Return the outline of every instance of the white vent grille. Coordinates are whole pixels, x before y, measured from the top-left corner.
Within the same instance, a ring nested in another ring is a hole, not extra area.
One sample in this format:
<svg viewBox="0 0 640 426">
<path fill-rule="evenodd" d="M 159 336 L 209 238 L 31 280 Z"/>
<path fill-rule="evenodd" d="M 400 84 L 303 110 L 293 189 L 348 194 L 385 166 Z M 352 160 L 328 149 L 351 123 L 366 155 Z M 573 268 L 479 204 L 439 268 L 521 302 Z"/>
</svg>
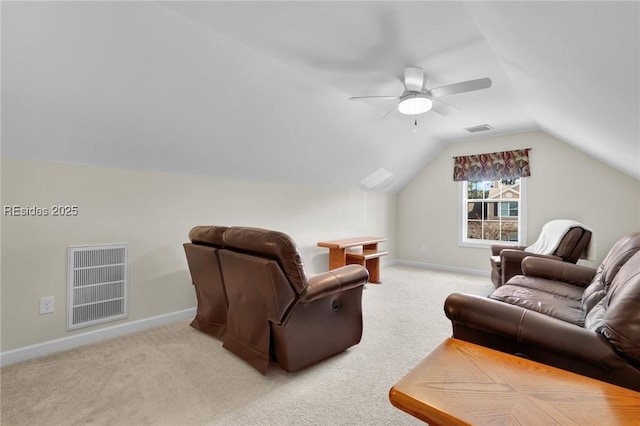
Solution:
<svg viewBox="0 0 640 426">
<path fill-rule="evenodd" d="M 125 318 L 128 314 L 128 270 L 127 259 L 128 247 L 126 243 L 117 245 L 75 246 L 68 248 L 69 267 L 68 290 L 68 314 L 67 329 L 74 329 Z"/>
<path fill-rule="evenodd" d="M 472 133 L 473 133 L 492 130 L 493 128 L 491 125 L 487 124 L 484 124 L 476 126 L 467 128 L 466 129 L 466 130 Z"/>
</svg>

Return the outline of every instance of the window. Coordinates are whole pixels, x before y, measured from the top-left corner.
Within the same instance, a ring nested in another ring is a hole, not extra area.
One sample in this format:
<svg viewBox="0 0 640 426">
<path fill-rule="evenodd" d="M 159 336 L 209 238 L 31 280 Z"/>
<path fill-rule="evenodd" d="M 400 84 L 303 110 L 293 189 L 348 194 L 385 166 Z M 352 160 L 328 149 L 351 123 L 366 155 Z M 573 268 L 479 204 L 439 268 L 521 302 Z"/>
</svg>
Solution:
<svg viewBox="0 0 640 426">
<path fill-rule="evenodd" d="M 524 231 L 525 227 L 524 206 L 526 177 L 531 175 L 529 161 L 530 148 L 507 151 L 454 157 L 453 180 L 461 183 L 461 199 L 458 203 L 459 209 L 459 241 L 461 245 L 485 247 L 493 242 L 515 242 L 521 245 L 526 245 Z"/>
<path fill-rule="evenodd" d="M 523 224 L 523 211 L 524 180 L 520 178 L 506 178 L 502 179 L 475 181 L 461 181 L 462 193 L 460 206 L 461 230 L 461 244 L 466 245 L 485 245 L 497 242 L 512 242 L 524 245 L 524 239 L 522 234 Z"/>
</svg>

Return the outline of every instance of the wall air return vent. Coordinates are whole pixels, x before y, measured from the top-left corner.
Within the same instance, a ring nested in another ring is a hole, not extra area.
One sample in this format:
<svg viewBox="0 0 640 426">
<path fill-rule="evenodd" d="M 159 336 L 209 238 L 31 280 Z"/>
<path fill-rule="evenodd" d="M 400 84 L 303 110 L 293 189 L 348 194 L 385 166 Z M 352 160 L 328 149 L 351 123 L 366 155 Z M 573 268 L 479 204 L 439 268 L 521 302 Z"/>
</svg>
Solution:
<svg viewBox="0 0 640 426">
<path fill-rule="evenodd" d="M 68 279 L 68 303 L 67 313 L 68 317 L 67 326 L 68 330 L 84 327 L 128 317 L 128 244 L 110 244 L 108 245 L 82 246 L 69 246 L 68 251 L 69 270 Z"/>
<path fill-rule="evenodd" d="M 493 129 L 493 127 L 488 124 L 484 124 L 480 125 L 467 128 L 465 129 L 471 133 L 475 133 L 479 132 L 488 131 Z"/>
</svg>

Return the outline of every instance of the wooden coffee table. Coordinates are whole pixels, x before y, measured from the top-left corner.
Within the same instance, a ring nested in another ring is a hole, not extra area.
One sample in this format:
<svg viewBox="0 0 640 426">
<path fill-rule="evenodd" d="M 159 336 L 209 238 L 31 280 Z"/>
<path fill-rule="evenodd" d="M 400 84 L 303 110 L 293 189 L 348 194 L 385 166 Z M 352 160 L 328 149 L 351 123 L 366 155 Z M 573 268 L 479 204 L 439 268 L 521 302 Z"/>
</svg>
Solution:
<svg viewBox="0 0 640 426">
<path fill-rule="evenodd" d="M 366 236 L 327 241 L 321 241 L 316 244 L 320 247 L 329 248 L 329 270 L 338 268 L 347 264 L 359 264 L 365 267 L 369 273 L 369 282 L 374 283 L 380 283 L 380 257 L 388 254 L 387 251 L 378 250 L 378 243 L 388 241 L 383 237 Z M 357 252 L 349 252 L 347 249 L 361 246 L 361 250 Z"/>
<path fill-rule="evenodd" d="M 410 372 L 391 388 L 389 395 L 391 403 L 398 408 L 434 426 L 439 425 L 516 425 L 640 425 L 640 393 L 627 389 L 456 339 L 450 338 L 445 341 Z"/>
</svg>

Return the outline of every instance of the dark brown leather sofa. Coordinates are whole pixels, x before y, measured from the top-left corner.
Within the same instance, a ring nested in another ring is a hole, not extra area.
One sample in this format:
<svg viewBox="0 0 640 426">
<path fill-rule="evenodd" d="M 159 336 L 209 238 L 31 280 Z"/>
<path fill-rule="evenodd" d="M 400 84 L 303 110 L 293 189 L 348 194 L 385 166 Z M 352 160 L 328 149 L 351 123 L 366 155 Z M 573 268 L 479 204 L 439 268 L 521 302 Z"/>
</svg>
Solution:
<svg viewBox="0 0 640 426">
<path fill-rule="evenodd" d="M 576 264 L 589 242 L 592 236 L 592 232 L 581 227 L 572 227 L 564 236 L 553 254 L 547 255 L 533 253 L 525 251 L 526 246 L 518 246 L 503 244 L 494 244 L 490 246 L 491 252 L 490 262 L 491 266 L 491 278 L 493 283 L 496 288 L 507 282 L 511 277 L 522 274 L 521 262 L 525 257 L 532 256 Z"/>
<path fill-rule="evenodd" d="M 452 323 L 454 337 L 513 354 L 520 354 L 530 359 L 628 388 L 640 391 L 640 231 L 623 237 L 615 244 L 597 269 L 545 259 L 531 257 L 523 259 L 523 274 L 512 278 L 506 284 L 493 291 L 488 298 L 456 293 L 450 295 L 445 302 L 445 313 Z"/>
<path fill-rule="evenodd" d="M 343 351 L 360 342 L 363 327 L 361 302 L 363 286 L 368 280 L 368 271 L 360 265 L 348 265 L 325 273 L 307 276 L 298 248 L 289 236 L 281 232 L 249 227 L 196 227 L 190 233 L 191 242 L 184 245 L 198 299 L 197 313 L 192 326 L 223 340 L 223 346 L 264 374 L 271 360 L 288 372 L 297 371 Z M 217 262 L 218 267 L 209 265 Z"/>
</svg>

